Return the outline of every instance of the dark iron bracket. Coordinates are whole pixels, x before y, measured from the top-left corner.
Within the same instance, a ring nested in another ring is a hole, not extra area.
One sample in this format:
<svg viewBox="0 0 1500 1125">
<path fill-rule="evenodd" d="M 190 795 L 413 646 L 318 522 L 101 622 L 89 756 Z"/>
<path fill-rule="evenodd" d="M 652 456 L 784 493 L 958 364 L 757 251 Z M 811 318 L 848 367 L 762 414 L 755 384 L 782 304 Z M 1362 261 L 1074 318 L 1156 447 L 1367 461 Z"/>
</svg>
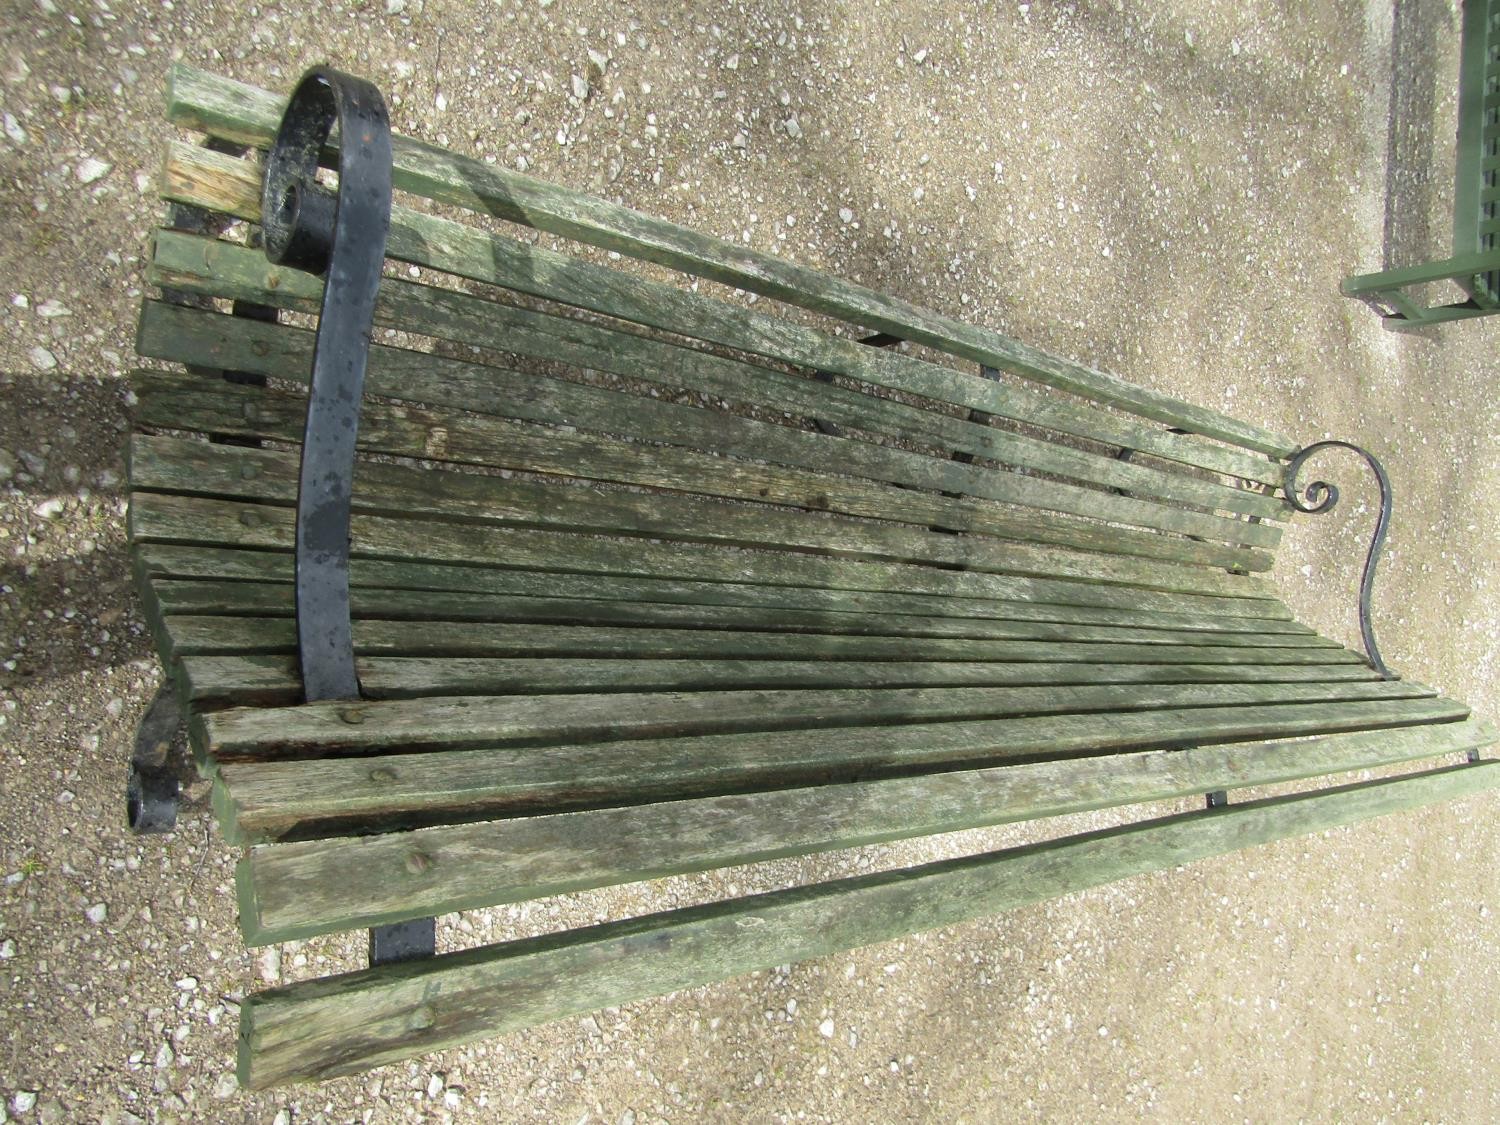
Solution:
<svg viewBox="0 0 1500 1125">
<path fill-rule="evenodd" d="M 306 71 L 290 98 L 266 164 L 262 201 L 264 250 L 270 261 L 324 276 L 325 284 L 315 345 L 299 476 L 295 555 L 296 616 L 300 664 L 305 700 L 358 699 L 360 694 L 353 648 L 349 577 L 352 488 L 363 385 L 390 221 L 392 158 L 390 125 L 383 97 L 371 83 L 322 65 Z M 435 953 L 435 918 L 418 918 L 369 930 L 369 963 L 375 965 L 431 956 Z M 316 181 L 320 158 L 336 121 L 339 130 L 337 194 Z"/>
<path fill-rule="evenodd" d="M 372 84 L 323 65 L 307 70 L 291 96 L 266 163 L 262 199 L 262 221 L 266 256 L 273 262 L 326 277 L 314 353 L 300 467 L 295 548 L 297 643 L 306 700 L 359 698 L 350 620 L 349 569 L 351 496 L 360 407 L 377 291 L 381 276 L 391 205 L 391 135 L 384 99 Z M 336 120 L 339 130 L 337 195 L 316 180 L 320 155 Z"/>
<path fill-rule="evenodd" d="M 126 799 L 128 828 L 136 834 L 152 834 L 169 832 L 175 827 L 180 803 L 180 781 L 172 747 L 183 720 L 178 700 L 169 680 L 161 685 L 138 726 L 128 774 Z"/>
<path fill-rule="evenodd" d="M 1337 487 L 1327 481 L 1315 480 L 1299 491 L 1297 479 L 1306 461 L 1320 451 L 1331 448 L 1347 449 L 1361 456 L 1377 478 L 1380 492 L 1380 509 L 1362 572 L 1358 606 L 1360 630 L 1368 662 L 1386 679 L 1398 679 L 1382 659 L 1376 640 L 1371 617 L 1371 604 L 1374 576 L 1385 540 L 1392 510 L 1392 491 L 1388 474 L 1379 460 L 1365 449 L 1345 441 L 1325 440 L 1308 445 L 1297 453 L 1288 464 L 1282 482 L 1288 501 L 1299 511 L 1309 513 L 1326 513 L 1335 507 L 1340 495 Z"/>
</svg>

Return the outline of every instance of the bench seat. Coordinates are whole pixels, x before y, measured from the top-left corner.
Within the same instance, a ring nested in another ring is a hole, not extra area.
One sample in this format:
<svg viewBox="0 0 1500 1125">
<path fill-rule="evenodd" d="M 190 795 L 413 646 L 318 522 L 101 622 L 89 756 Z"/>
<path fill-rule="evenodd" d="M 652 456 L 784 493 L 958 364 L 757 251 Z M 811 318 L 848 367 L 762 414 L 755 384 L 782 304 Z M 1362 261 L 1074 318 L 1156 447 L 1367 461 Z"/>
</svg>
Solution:
<svg viewBox="0 0 1500 1125">
<path fill-rule="evenodd" d="M 299 461 L 321 279 L 268 261 L 246 232 L 261 217 L 257 159 L 171 141 L 162 182 L 176 219 L 155 235 L 137 351 L 173 366 L 135 371 L 128 530 L 139 591 L 226 841 L 246 849 L 236 877 L 244 941 L 258 945 L 692 872 L 1076 812 L 1303 780 L 1301 791 L 948 861 L 856 876 L 300 982 L 249 997 L 242 1011 L 240 1081 L 254 1087 L 350 1072 L 517 1027 L 929 928 L 1214 854 L 1467 793 L 1500 781 L 1478 754 L 1500 731 L 1423 685 L 1382 675 L 1365 657 L 1295 621 L 1267 577 L 1287 519 L 1290 440 L 789 263 L 398 137 L 395 164 L 400 191 L 485 213 L 464 226 L 417 199 L 394 208 L 382 283 L 359 423 L 350 530 L 350 606 L 360 698 L 303 702 L 293 580 Z M 172 122 L 245 147 L 269 144 L 283 103 L 265 92 L 179 66 L 169 99 Z M 495 218 L 655 263 L 635 272 L 531 243 Z M 668 282 L 661 265 L 786 303 L 780 310 Z M 1379 781 L 1340 775 L 1422 761 L 1439 767 Z"/>
</svg>

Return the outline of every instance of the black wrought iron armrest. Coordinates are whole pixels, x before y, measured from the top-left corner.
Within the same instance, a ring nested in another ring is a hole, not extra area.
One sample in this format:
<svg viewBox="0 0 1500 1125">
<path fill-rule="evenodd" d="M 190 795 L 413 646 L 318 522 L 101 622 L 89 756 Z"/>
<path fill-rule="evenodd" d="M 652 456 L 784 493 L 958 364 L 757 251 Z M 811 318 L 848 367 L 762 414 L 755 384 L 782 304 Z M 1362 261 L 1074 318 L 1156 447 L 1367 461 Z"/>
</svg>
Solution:
<svg viewBox="0 0 1500 1125">
<path fill-rule="evenodd" d="M 1392 492 L 1388 474 L 1379 460 L 1367 450 L 1346 441 L 1326 440 L 1305 446 L 1288 463 L 1282 484 L 1287 498 L 1297 510 L 1308 513 L 1327 513 L 1337 504 L 1340 493 L 1335 485 L 1323 480 L 1313 480 L 1299 491 L 1297 477 L 1310 457 L 1328 448 L 1341 448 L 1355 452 L 1369 465 L 1377 480 L 1380 492 L 1380 509 L 1362 572 L 1358 604 L 1360 629 L 1367 658 L 1374 669 L 1387 679 L 1399 679 L 1383 661 L 1375 637 L 1371 616 L 1371 599 L 1375 573 L 1386 536 L 1392 508 Z"/>
<path fill-rule="evenodd" d="M 383 97 L 371 83 L 321 65 L 306 72 L 292 94 L 266 162 L 262 200 L 265 253 L 272 262 L 325 276 L 302 446 L 296 518 L 295 565 L 296 622 L 300 665 L 306 701 L 360 697 L 353 650 L 349 585 L 351 495 L 362 391 L 390 217 L 392 160 L 390 125 Z M 337 195 L 316 181 L 318 160 L 336 119 L 339 129 Z"/>
</svg>

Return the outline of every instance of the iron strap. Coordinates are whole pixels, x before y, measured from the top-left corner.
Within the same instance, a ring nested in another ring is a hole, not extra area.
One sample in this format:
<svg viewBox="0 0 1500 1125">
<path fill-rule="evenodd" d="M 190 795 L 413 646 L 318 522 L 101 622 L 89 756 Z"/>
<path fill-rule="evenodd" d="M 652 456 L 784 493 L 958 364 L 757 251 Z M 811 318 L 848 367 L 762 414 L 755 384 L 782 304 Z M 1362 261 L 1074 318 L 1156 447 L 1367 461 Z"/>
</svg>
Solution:
<svg viewBox="0 0 1500 1125">
<path fill-rule="evenodd" d="M 298 491 L 295 552 L 296 623 L 304 694 L 308 701 L 359 697 L 353 651 L 349 593 L 350 510 L 359 413 L 376 297 L 382 270 L 391 206 L 391 136 L 385 101 L 373 84 L 323 65 L 307 70 L 291 96 L 266 163 L 262 202 L 265 251 L 270 261 L 325 276 L 303 440 Z M 316 181 L 320 155 L 336 120 L 339 128 L 337 195 Z"/>
</svg>

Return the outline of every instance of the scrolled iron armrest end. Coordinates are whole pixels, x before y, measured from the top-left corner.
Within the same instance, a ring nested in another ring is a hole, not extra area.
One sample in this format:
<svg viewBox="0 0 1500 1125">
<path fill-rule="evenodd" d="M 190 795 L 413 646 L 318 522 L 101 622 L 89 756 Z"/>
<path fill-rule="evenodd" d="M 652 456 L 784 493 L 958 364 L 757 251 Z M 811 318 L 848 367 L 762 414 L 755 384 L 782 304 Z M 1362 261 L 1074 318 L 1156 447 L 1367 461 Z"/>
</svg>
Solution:
<svg viewBox="0 0 1500 1125">
<path fill-rule="evenodd" d="M 1288 500 L 1298 511 L 1315 514 L 1327 513 L 1336 506 L 1341 493 L 1335 484 L 1320 479 L 1311 481 L 1299 489 L 1297 479 L 1307 461 L 1318 453 L 1331 448 L 1345 449 L 1358 454 L 1375 474 L 1380 491 L 1380 509 L 1365 561 L 1360 584 L 1358 609 L 1361 634 L 1368 662 L 1387 680 L 1400 679 L 1383 661 L 1375 636 L 1371 615 L 1371 605 L 1374 576 L 1385 541 L 1392 509 L 1392 490 L 1388 474 L 1379 459 L 1362 447 L 1341 440 L 1326 440 L 1313 443 L 1300 450 L 1288 463 L 1283 480 L 1283 487 Z"/>
</svg>

